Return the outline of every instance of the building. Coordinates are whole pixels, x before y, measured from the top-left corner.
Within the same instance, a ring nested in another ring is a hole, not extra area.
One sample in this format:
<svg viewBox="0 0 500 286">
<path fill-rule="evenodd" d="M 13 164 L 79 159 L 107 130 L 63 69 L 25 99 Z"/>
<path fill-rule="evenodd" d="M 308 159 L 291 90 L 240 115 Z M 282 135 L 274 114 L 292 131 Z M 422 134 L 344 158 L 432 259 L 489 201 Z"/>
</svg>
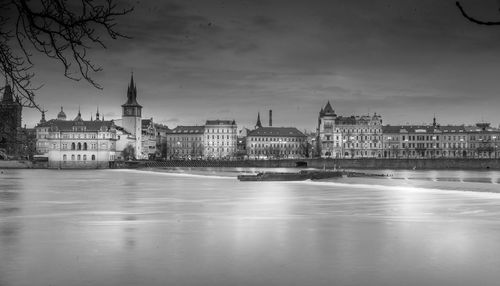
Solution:
<svg viewBox="0 0 500 286">
<path fill-rule="evenodd" d="M 267 159 L 302 158 L 306 157 L 307 151 L 307 136 L 294 127 L 261 127 L 256 129 L 249 131 L 246 140 L 246 151 L 249 159 Z"/>
<path fill-rule="evenodd" d="M 467 127 L 468 139 L 469 145 L 468 156 L 472 158 L 500 158 L 500 129 L 491 127 L 489 123 L 479 123 L 474 126 Z"/>
<path fill-rule="evenodd" d="M 237 126 L 235 120 L 220 120 L 207 120 L 205 125 L 204 142 L 204 157 L 208 159 L 231 159 L 235 157 L 237 152 Z"/>
<path fill-rule="evenodd" d="M 328 158 L 361 158 L 368 157 L 375 158 L 382 157 L 382 119 L 380 115 L 375 114 L 372 116 L 368 115 L 344 117 L 336 114 L 329 101 L 328 101 L 324 108 L 320 110 L 318 118 L 316 151 L 321 157 Z"/>
<path fill-rule="evenodd" d="M 122 116 L 121 120 L 117 120 L 116 125 L 120 126 L 131 136 L 135 138 L 133 146 L 134 152 L 136 159 L 148 159 L 148 156 L 143 153 L 142 140 L 142 126 L 142 107 L 137 101 L 137 88 L 134 82 L 133 75 L 131 77 L 130 83 L 127 89 L 127 100 L 122 106 Z M 123 152 L 124 149 L 118 149 L 117 152 Z M 124 148 L 128 148 L 125 145 Z"/>
<path fill-rule="evenodd" d="M 142 142 L 141 144 L 142 148 L 141 154 L 141 158 L 148 159 L 152 159 L 156 158 L 157 154 L 157 133 L 155 125 L 152 118 L 150 119 L 142 119 L 142 134 L 141 138 Z"/>
<path fill-rule="evenodd" d="M 201 159 L 203 156 L 204 146 L 204 142 L 205 126 L 178 126 L 174 129 L 166 131 L 166 148 L 165 152 L 168 159 Z"/>
<path fill-rule="evenodd" d="M 7 84 L 4 89 L 3 97 L 0 102 L 0 152 L 8 156 L 18 156 L 21 149 L 21 126 L 22 106 L 19 102 L 14 100 L 13 92 L 10 85 Z"/>
<path fill-rule="evenodd" d="M 404 125 L 392 126 L 388 125 L 383 127 L 383 145 L 384 149 L 383 154 L 383 158 L 434 158 L 443 156 L 442 130 L 440 130 L 438 126 L 408 125 Z"/>
<path fill-rule="evenodd" d="M 160 158 L 166 159 L 167 157 L 167 133 L 171 130 L 165 125 L 155 123 L 155 128 L 157 133 L 156 138 L 156 142 L 157 156 Z"/>
<path fill-rule="evenodd" d="M 82 119 L 80 111 L 74 120 L 69 120 L 55 119 L 39 123 L 36 128 L 36 137 L 47 143 L 48 149 L 45 154 L 48 158 L 49 168 L 108 168 L 115 161 L 116 155 L 116 129 L 113 121 L 91 120 L 87 121 Z"/>
</svg>

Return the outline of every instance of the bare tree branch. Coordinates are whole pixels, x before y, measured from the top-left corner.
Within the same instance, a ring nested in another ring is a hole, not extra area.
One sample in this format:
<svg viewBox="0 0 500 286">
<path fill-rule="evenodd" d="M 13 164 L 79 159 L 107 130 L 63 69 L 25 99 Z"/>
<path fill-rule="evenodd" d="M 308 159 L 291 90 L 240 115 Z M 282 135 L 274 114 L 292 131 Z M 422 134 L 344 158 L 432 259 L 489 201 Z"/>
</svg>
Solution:
<svg viewBox="0 0 500 286">
<path fill-rule="evenodd" d="M 500 21 L 486 21 L 478 20 L 468 15 L 465 11 L 461 5 L 459 1 L 458 2 L 457 0 L 456 5 L 464 17 L 468 20 L 474 23 L 481 25 L 490 25 L 488 26 L 500 25 Z"/>
<path fill-rule="evenodd" d="M 31 83 L 34 75 L 31 71 L 33 67 L 33 51 L 40 53 L 61 63 L 66 77 L 79 82 L 82 78 L 97 88 L 102 88 L 92 77 L 93 73 L 101 71 L 101 67 L 93 63 L 88 56 L 88 50 L 96 47 L 107 48 L 100 36 L 104 34 L 113 39 L 122 38 L 129 38 L 115 29 L 116 19 L 131 12 L 134 8 L 119 9 L 114 0 L 36 0 L 0 0 L 0 9 L 5 15 L 0 15 L 0 74 L 7 79 L 15 91 L 16 100 L 25 106 L 41 109 L 35 101 L 35 91 L 41 87 L 33 87 Z"/>
</svg>

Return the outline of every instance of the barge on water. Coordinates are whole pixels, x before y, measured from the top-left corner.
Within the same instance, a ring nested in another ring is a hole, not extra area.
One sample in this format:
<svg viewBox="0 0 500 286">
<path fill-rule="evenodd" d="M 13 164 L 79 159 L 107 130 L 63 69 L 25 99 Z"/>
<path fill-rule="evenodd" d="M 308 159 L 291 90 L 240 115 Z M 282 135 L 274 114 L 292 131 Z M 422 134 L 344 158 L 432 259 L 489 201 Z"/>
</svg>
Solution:
<svg viewBox="0 0 500 286">
<path fill-rule="evenodd" d="M 303 170 L 297 173 L 283 172 L 261 172 L 254 175 L 240 175 L 236 178 L 241 181 L 302 181 L 310 179 L 311 180 L 335 178 L 346 176 L 346 173 L 342 171 L 315 171 Z"/>
<path fill-rule="evenodd" d="M 294 181 L 315 180 L 335 178 L 348 177 L 378 176 L 386 176 L 379 174 L 371 174 L 358 172 L 330 170 L 303 170 L 297 173 L 281 172 L 260 172 L 254 175 L 240 175 L 236 178 L 241 181 Z"/>
</svg>

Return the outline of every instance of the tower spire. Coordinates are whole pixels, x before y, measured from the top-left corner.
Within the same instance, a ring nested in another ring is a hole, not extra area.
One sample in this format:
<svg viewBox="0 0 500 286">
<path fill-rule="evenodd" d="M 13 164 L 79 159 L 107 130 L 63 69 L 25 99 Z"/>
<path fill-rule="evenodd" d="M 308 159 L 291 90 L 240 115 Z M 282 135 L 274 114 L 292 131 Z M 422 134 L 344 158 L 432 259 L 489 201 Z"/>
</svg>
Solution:
<svg viewBox="0 0 500 286">
<path fill-rule="evenodd" d="M 260 112 L 258 112 L 258 115 L 256 124 L 255 128 L 261 128 L 262 126 L 260 118 Z"/>
<path fill-rule="evenodd" d="M 97 106 L 96 119 L 96 121 L 99 121 L 100 114 L 99 113 L 99 106 Z"/>
</svg>

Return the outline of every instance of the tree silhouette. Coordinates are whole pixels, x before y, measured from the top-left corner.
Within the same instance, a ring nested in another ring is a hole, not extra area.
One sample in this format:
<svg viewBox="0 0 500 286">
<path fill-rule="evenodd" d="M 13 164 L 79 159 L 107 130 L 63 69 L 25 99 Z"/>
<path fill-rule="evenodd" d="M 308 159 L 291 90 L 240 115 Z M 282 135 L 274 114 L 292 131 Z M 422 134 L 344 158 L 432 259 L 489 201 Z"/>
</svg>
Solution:
<svg viewBox="0 0 500 286">
<path fill-rule="evenodd" d="M 40 108 L 35 101 L 35 91 L 41 87 L 34 87 L 30 81 L 34 78 L 32 57 L 36 52 L 60 62 L 63 66 L 65 77 L 78 81 L 84 79 L 98 89 L 102 87 L 92 79 L 92 73 L 100 71 L 101 67 L 94 64 L 88 56 L 88 50 L 97 47 L 106 48 L 101 35 L 106 35 L 113 39 L 127 37 L 115 30 L 116 18 L 132 12 L 133 8 L 119 9 L 114 0 L 81 0 L 77 1 L 61 0 L 0 0 L 0 72 L 10 83 L 15 92 L 15 96 L 23 106 Z"/>
</svg>

